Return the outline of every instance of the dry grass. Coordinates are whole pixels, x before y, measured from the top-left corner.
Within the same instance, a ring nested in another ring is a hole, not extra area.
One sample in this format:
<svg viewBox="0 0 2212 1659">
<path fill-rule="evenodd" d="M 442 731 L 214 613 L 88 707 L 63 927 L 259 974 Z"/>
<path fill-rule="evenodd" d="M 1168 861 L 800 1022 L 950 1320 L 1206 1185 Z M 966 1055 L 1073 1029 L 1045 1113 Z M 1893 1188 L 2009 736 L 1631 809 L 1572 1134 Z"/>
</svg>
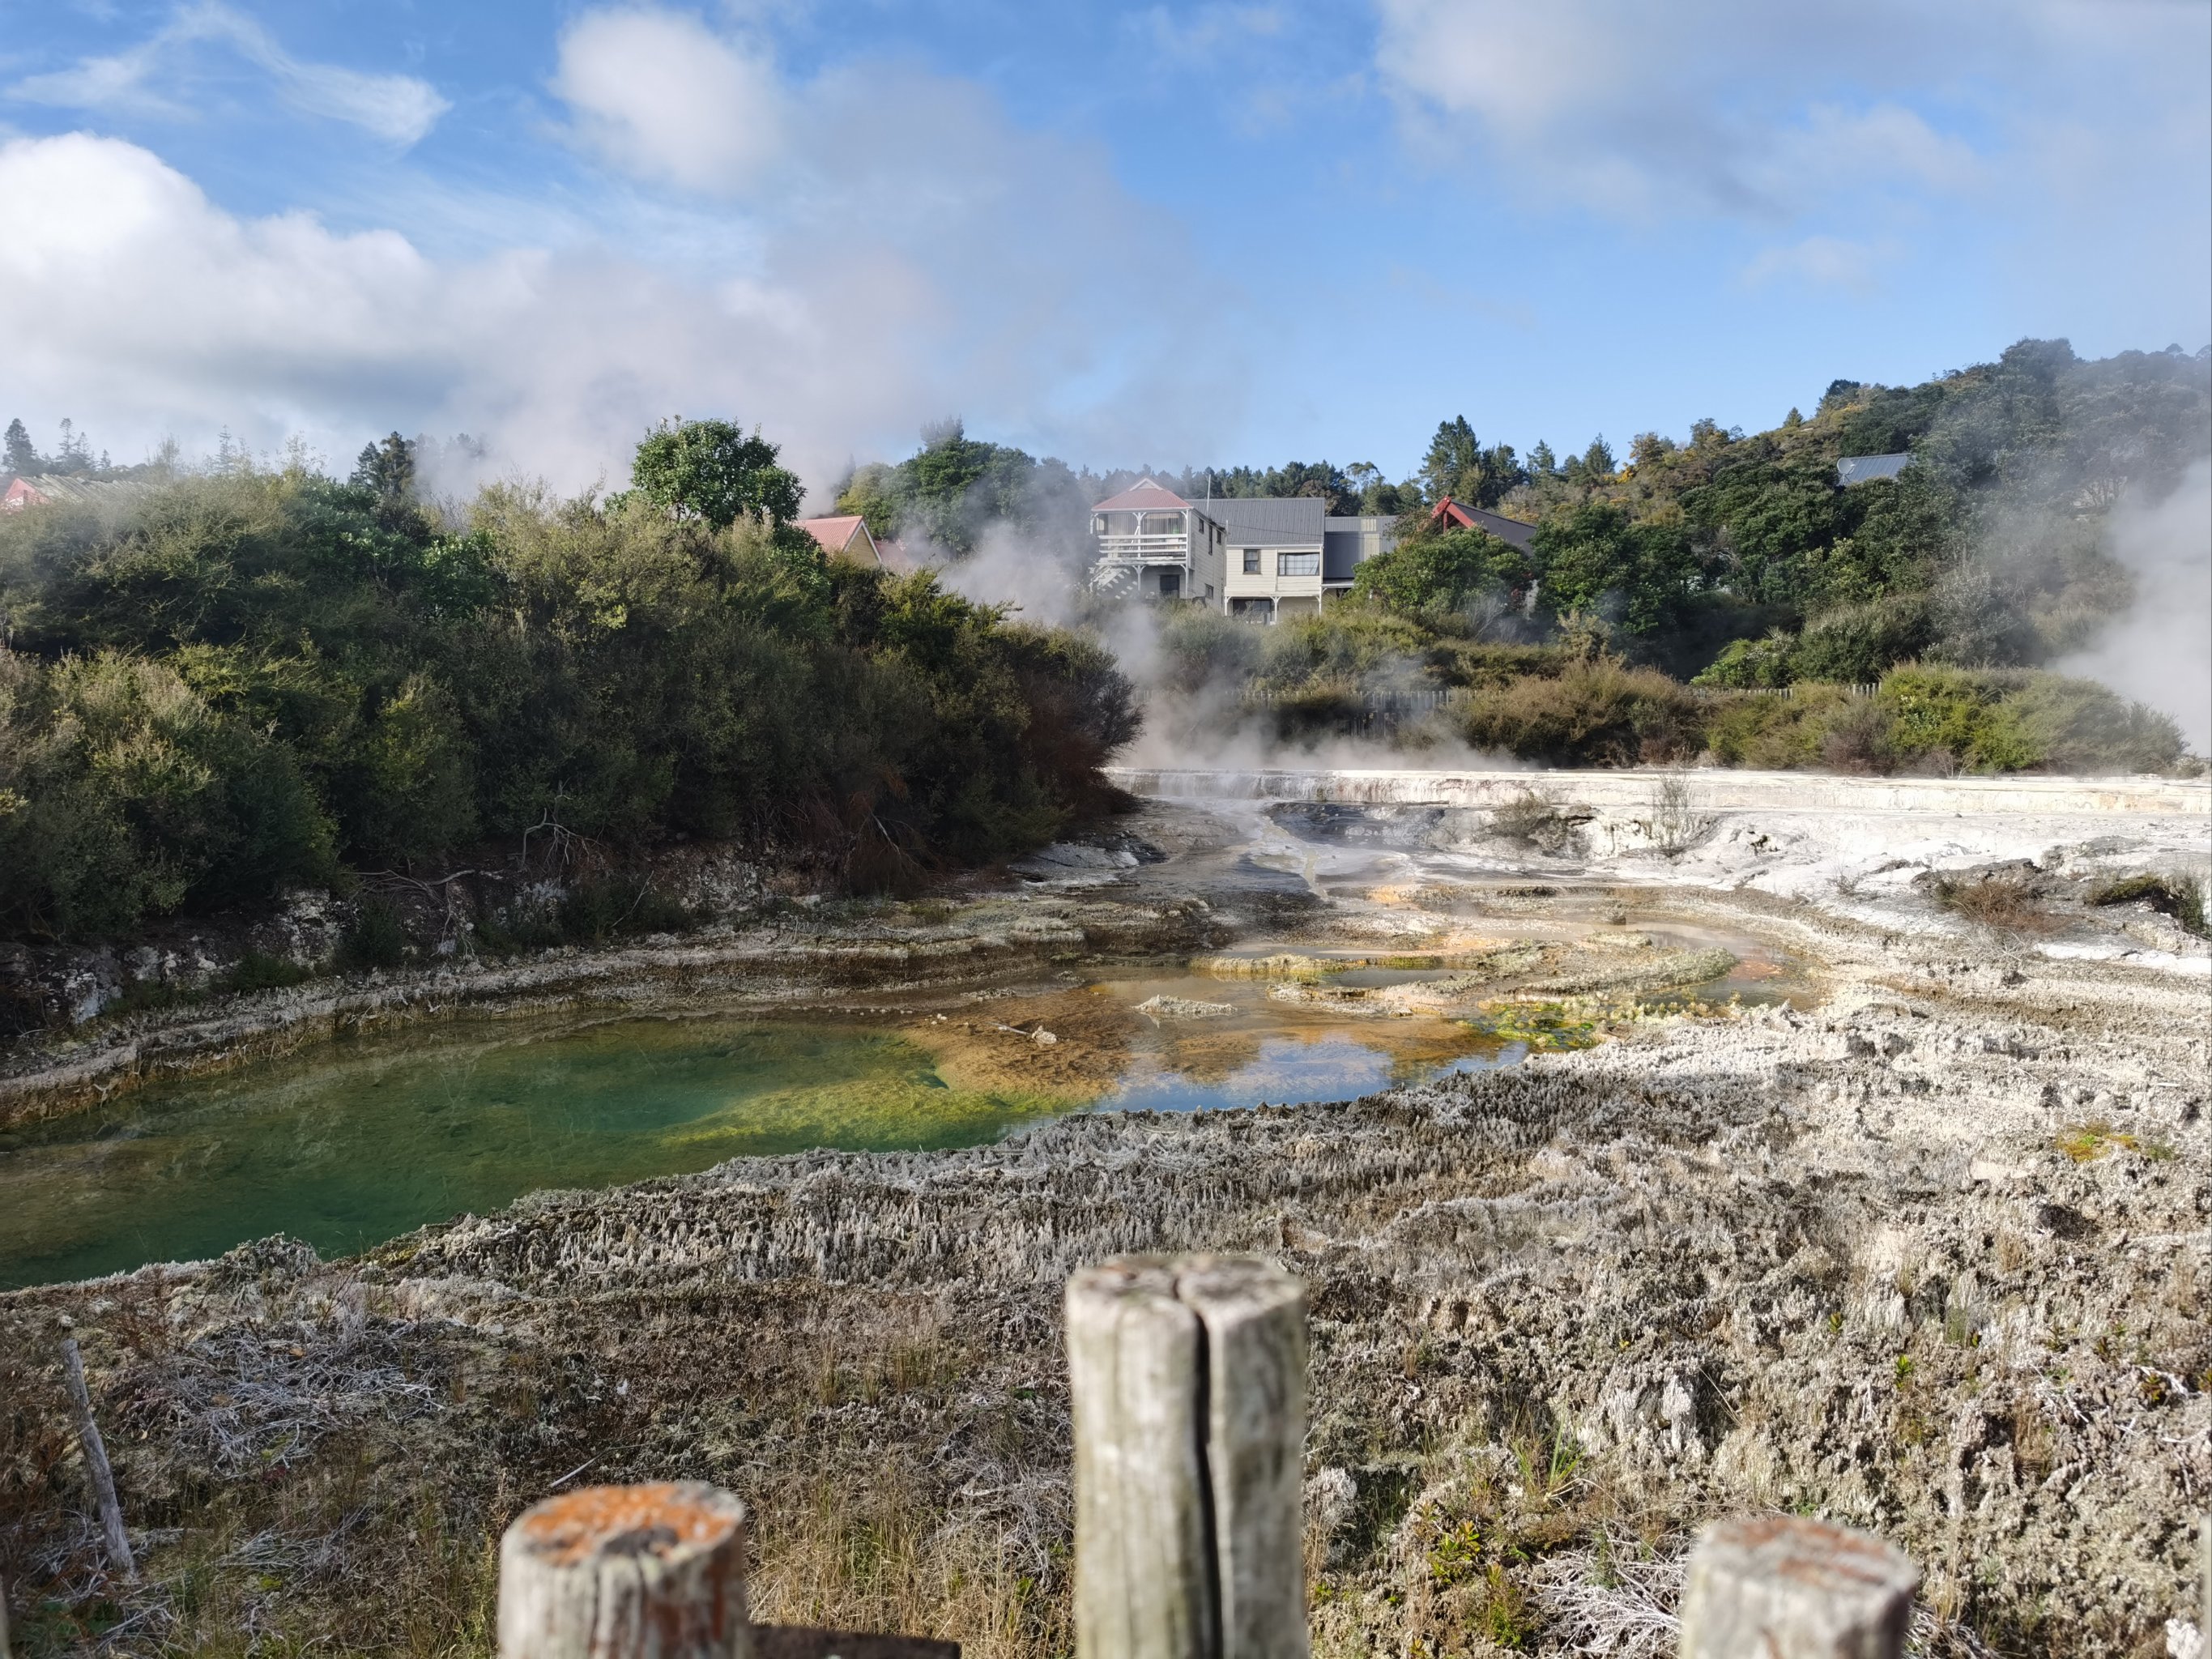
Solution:
<svg viewBox="0 0 2212 1659">
<path fill-rule="evenodd" d="M 2049 910 L 2036 878 L 2024 871 L 1985 872 L 1977 877 L 1942 878 L 1935 884 L 1935 895 L 1939 906 L 1967 921 L 1998 934 L 2016 937 L 2051 935 L 2064 924 Z"/>
</svg>

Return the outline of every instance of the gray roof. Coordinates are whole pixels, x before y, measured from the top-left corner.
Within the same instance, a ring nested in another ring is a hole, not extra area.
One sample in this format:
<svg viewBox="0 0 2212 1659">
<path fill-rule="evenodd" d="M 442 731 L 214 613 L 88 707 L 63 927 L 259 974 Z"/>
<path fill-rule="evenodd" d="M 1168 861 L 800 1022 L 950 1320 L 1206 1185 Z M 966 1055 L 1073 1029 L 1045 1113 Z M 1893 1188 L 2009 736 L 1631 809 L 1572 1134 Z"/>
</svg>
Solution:
<svg viewBox="0 0 2212 1659">
<path fill-rule="evenodd" d="M 1518 550 L 1528 550 L 1539 526 L 1483 509 L 1456 503 L 1473 522 L 1473 526 L 1506 543 Z"/>
<path fill-rule="evenodd" d="M 1875 480 L 1896 477 L 1912 459 L 1911 453 L 1907 452 L 1888 454 L 1841 458 L 1838 464 L 1838 484 L 1847 486 Z"/>
<path fill-rule="evenodd" d="M 1327 503 L 1322 497 L 1258 498 L 1218 498 L 1194 503 L 1225 530 L 1230 545 L 1320 546 L 1322 542 Z"/>
</svg>

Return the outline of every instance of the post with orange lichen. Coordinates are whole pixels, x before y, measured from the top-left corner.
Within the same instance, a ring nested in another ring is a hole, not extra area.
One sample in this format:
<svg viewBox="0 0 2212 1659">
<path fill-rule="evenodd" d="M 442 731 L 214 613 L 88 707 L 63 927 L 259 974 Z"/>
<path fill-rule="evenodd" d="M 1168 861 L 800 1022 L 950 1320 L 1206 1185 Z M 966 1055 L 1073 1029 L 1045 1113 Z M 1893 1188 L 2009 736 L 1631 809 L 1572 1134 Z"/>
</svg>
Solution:
<svg viewBox="0 0 2212 1659">
<path fill-rule="evenodd" d="M 588 1488 L 544 1500 L 531 1508 L 508 1528 L 501 1541 L 497 1644 L 501 1659 L 754 1659 L 744 1596 L 746 1510 L 733 1495 L 702 1482 Z"/>
<path fill-rule="evenodd" d="M 1878 1538 L 1815 1520 L 1783 1515 L 1731 1519 L 1709 1528 L 1692 1555 L 1681 1607 L 1681 1659 L 1902 1659 L 1919 1573 L 1913 1562 Z"/>
</svg>

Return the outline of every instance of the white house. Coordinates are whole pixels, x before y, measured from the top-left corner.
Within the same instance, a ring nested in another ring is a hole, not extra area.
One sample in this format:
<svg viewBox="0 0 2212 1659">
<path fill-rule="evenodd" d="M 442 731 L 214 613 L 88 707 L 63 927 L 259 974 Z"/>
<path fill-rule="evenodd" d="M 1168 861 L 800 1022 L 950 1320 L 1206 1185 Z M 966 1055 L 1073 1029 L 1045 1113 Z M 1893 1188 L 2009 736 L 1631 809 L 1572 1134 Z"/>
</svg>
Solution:
<svg viewBox="0 0 2212 1659">
<path fill-rule="evenodd" d="M 1209 498 L 1194 504 L 1148 477 L 1092 508 L 1092 531 L 1100 552 L 1091 580 L 1097 591 L 1149 599 L 1193 602 L 1261 623 L 1318 612 L 1325 599 L 1348 592 L 1358 562 L 1395 544 L 1395 520 L 1388 517 L 1330 517 L 1321 498 Z"/>
</svg>

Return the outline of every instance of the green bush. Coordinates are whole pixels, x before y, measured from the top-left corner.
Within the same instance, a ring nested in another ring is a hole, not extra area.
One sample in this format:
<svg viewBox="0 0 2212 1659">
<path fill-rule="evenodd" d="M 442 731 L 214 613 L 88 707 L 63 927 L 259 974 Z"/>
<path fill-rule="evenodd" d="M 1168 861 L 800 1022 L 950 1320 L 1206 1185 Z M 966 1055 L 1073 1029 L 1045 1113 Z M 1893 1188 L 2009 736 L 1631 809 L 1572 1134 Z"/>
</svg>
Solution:
<svg viewBox="0 0 2212 1659">
<path fill-rule="evenodd" d="M 616 505 L 510 489 L 486 491 L 458 536 L 394 495 L 295 473 L 191 480 L 149 493 L 110 516 L 43 509 L 0 517 L 0 602 L 16 621 L 20 650 L 0 657 L 0 936 L 75 939 L 126 934 L 149 917 L 265 900 L 288 884 L 334 881 L 343 860 L 368 869 L 543 849 L 556 826 L 609 857 L 672 836 L 736 839 L 810 856 L 856 885 L 899 884 L 934 866 L 1000 860 L 1042 842 L 1108 797 L 1097 769 L 1136 729 L 1132 688 L 1093 640 L 1018 624 L 922 577 L 828 562 L 802 533 L 731 508 L 749 489 L 776 511 L 790 504 L 781 482 L 751 477 L 773 447 L 712 433 L 706 450 Z M 720 493 L 699 508 L 668 495 L 690 478 Z"/>
<path fill-rule="evenodd" d="M 250 948 L 225 977 L 222 988 L 234 993 L 294 987 L 310 977 L 310 970 L 285 958 Z"/>
<path fill-rule="evenodd" d="M 1653 670 L 1632 668 L 1614 659 L 1604 657 L 1569 665 L 1555 678 L 1523 678 L 1500 689 L 1478 691 L 1466 707 L 1461 726 L 1468 743 L 1553 763 L 1620 765 L 1670 762 L 1695 752 L 1701 740 L 1702 711 L 1680 684 Z"/>
<path fill-rule="evenodd" d="M 1692 684 L 1711 687 L 1744 690 L 1784 687 L 1794 680 L 1793 660 L 1797 641 L 1791 635 L 1778 631 L 1760 639 L 1739 639 L 1726 645 L 1714 662 L 1694 678 Z"/>
<path fill-rule="evenodd" d="M 269 897 L 287 883 L 328 881 L 335 872 L 332 827 L 288 749 L 214 709 L 167 665 L 107 651 L 47 665 L 0 651 L 0 933 L 56 940 L 124 933 L 155 916 Z"/>
<path fill-rule="evenodd" d="M 605 944 L 618 938 L 683 932 L 695 925 L 694 918 L 683 906 L 637 877 L 580 881 L 558 902 L 557 917 L 562 938 L 574 943 Z"/>
<path fill-rule="evenodd" d="M 381 896 L 369 895 L 359 902 L 354 921 L 342 935 L 336 954 L 337 966 L 346 971 L 398 969 L 405 960 L 409 941 L 403 918 L 396 904 Z"/>
</svg>

